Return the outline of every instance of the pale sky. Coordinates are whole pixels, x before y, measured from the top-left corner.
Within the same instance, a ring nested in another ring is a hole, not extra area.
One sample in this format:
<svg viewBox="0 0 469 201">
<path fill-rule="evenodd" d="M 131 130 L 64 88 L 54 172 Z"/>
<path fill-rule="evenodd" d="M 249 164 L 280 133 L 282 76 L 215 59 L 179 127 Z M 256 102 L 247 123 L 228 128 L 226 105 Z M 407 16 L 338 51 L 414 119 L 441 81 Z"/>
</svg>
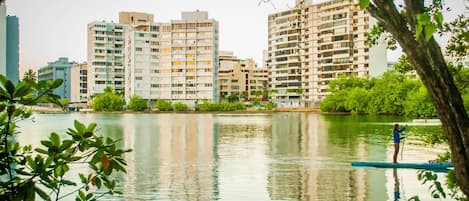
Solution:
<svg viewBox="0 0 469 201">
<path fill-rule="evenodd" d="M 262 65 L 262 51 L 267 48 L 267 18 L 269 14 L 285 10 L 294 7 L 295 0 L 272 0 L 274 7 L 269 3 L 259 3 L 267 0 L 77 0 L 7 0 L 7 14 L 18 16 L 20 27 L 20 74 L 30 68 L 35 69 L 47 65 L 47 62 L 55 61 L 60 57 L 67 57 L 73 61 L 82 62 L 86 60 L 87 23 L 97 20 L 102 20 L 118 22 L 118 12 L 123 11 L 131 11 L 152 13 L 156 22 L 168 22 L 172 19 L 180 19 L 181 11 L 193 11 L 197 10 L 208 11 L 209 18 L 213 18 L 219 22 L 219 49 L 231 51 L 240 58 L 253 58 L 258 65 Z M 464 2 L 469 5 L 468 0 L 446 0 L 454 8 L 453 13 L 463 13 Z M 388 54 L 388 60 L 396 60 L 400 52 Z"/>
</svg>

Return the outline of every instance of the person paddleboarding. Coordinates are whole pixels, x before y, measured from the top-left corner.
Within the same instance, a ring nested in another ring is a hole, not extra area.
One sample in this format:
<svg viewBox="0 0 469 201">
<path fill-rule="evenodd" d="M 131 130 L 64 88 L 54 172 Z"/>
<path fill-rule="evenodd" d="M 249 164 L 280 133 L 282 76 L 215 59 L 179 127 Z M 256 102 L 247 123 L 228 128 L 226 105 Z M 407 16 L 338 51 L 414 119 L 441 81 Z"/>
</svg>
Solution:
<svg viewBox="0 0 469 201">
<path fill-rule="evenodd" d="M 395 124 L 394 127 L 393 131 L 394 145 L 393 163 L 397 164 L 397 158 L 399 150 L 400 142 L 400 141 L 406 137 L 400 137 L 401 132 L 405 131 L 406 129 L 406 127 L 400 129 L 399 124 Z"/>
</svg>

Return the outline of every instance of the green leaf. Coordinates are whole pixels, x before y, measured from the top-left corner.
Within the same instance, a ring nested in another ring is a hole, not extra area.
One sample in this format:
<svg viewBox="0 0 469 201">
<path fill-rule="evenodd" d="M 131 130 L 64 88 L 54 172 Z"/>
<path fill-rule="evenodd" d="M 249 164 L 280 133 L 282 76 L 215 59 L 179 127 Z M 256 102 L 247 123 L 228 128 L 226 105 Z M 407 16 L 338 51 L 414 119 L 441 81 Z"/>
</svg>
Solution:
<svg viewBox="0 0 469 201">
<path fill-rule="evenodd" d="M 42 140 L 41 143 L 43 145 L 49 148 L 53 146 L 51 142 L 46 140 Z"/>
<path fill-rule="evenodd" d="M 417 40 L 419 39 L 421 34 L 423 30 L 423 26 L 421 24 L 417 24 L 416 27 L 416 36 L 415 36 Z"/>
<path fill-rule="evenodd" d="M 90 193 L 86 196 L 86 200 L 90 200 L 93 196 L 93 195 L 94 194 Z"/>
<path fill-rule="evenodd" d="M 92 132 L 94 132 L 95 127 L 96 129 L 97 124 L 95 123 L 90 123 L 88 126 L 87 131 Z"/>
<path fill-rule="evenodd" d="M 417 17 L 416 15 L 418 22 L 419 23 L 423 25 L 425 25 L 431 22 L 431 19 L 429 14 L 425 12 L 423 13 L 417 14 Z"/>
<path fill-rule="evenodd" d="M 6 90 L 1 87 L 0 88 L 0 97 L 5 98 L 11 98 L 11 97 L 6 91 Z"/>
<path fill-rule="evenodd" d="M 30 91 L 31 86 L 25 82 L 21 82 L 16 86 L 14 94 L 13 98 L 14 97 L 22 97 L 28 94 Z"/>
<path fill-rule="evenodd" d="M 425 40 L 428 41 L 433 37 L 433 33 L 435 32 L 436 28 L 436 27 L 434 23 L 431 23 L 427 25 L 427 27 L 426 25 L 424 29 L 425 31 Z"/>
<path fill-rule="evenodd" d="M 76 120 L 74 122 L 74 126 L 77 131 L 79 135 L 83 135 L 86 130 L 86 127 L 80 122 Z"/>
<path fill-rule="evenodd" d="M 35 151 L 42 154 L 47 154 L 49 153 L 45 150 L 40 148 L 36 148 Z"/>
<path fill-rule="evenodd" d="M 363 9 L 368 7 L 370 3 L 370 0 L 360 0 L 359 3 L 360 8 Z"/>
<path fill-rule="evenodd" d="M 9 80 L 7 80 L 6 84 L 5 82 L 5 87 L 7 91 L 10 96 L 10 98 L 14 97 L 15 87 L 13 83 Z"/>
<path fill-rule="evenodd" d="M 65 171 L 64 172 L 63 165 L 57 165 L 54 170 L 54 175 L 57 177 L 61 177 L 63 176 Z"/>
<path fill-rule="evenodd" d="M 88 181 L 84 174 L 80 173 L 79 174 L 79 175 L 81 182 L 86 184 L 87 182 L 88 184 Z"/>
<path fill-rule="evenodd" d="M 50 89 L 55 89 L 59 87 L 61 84 L 62 86 L 63 80 L 64 79 L 55 79 L 57 80 L 53 80 L 55 81 L 51 84 Z"/>
<path fill-rule="evenodd" d="M 56 146 L 59 146 L 60 144 L 60 136 L 58 135 L 54 132 L 52 134 L 51 132 L 50 139 L 51 143 Z"/>
<path fill-rule="evenodd" d="M 80 196 L 81 200 L 85 200 L 86 196 L 85 198 L 85 194 L 81 189 L 79 192 L 79 198 Z"/>
<path fill-rule="evenodd" d="M 76 183 L 72 181 L 63 179 L 59 182 L 62 184 L 72 186 L 76 186 Z"/>
<path fill-rule="evenodd" d="M 61 146 L 60 147 L 60 151 L 61 151 L 65 150 L 69 148 L 73 145 L 74 141 L 70 140 L 64 140 Z"/>
<path fill-rule="evenodd" d="M 441 28 L 443 25 L 443 16 L 441 12 L 436 12 L 433 16 L 434 21 L 436 21 L 438 27 Z"/>
</svg>

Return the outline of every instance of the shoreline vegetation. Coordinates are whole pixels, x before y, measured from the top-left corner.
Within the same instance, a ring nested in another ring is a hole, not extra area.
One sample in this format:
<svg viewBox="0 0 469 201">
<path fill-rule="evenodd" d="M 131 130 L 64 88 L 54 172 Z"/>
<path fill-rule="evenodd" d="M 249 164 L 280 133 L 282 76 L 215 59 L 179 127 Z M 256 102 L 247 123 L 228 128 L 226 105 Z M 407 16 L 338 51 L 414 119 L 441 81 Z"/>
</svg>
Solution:
<svg viewBox="0 0 469 201">
<path fill-rule="evenodd" d="M 287 112 L 310 112 L 330 114 L 351 114 L 349 113 L 338 113 L 322 112 L 318 109 L 306 108 L 277 108 L 270 110 L 265 110 L 252 108 L 248 108 L 244 110 L 224 111 L 197 111 L 193 110 L 179 111 L 162 111 L 156 110 L 134 111 L 130 110 L 116 111 L 95 111 L 91 109 L 83 109 L 79 111 L 64 111 L 60 108 L 32 108 L 32 111 L 36 113 L 46 114 L 67 113 L 92 113 L 115 114 L 122 114 L 127 113 L 131 114 L 134 113 L 138 114 L 139 113 L 149 113 L 147 114 L 156 113 L 226 113 L 235 113 L 239 114 L 244 113 L 264 113 Z"/>
</svg>

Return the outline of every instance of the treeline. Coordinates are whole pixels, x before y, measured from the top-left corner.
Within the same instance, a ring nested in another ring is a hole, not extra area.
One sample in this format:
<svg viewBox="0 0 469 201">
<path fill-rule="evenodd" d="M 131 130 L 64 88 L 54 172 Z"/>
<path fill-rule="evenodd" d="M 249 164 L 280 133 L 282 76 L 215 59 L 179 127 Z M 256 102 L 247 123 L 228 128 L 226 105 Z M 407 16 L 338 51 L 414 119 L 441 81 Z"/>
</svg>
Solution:
<svg viewBox="0 0 469 201">
<path fill-rule="evenodd" d="M 125 109 L 133 111 L 143 111 L 152 109 L 148 107 L 148 101 L 139 96 L 132 96 L 127 105 L 127 107 L 122 95 L 116 93 L 110 88 L 106 88 L 104 93 L 97 95 L 93 100 L 91 106 L 94 111 L 102 112 L 121 111 L 125 110 Z M 233 111 L 246 110 L 247 106 L 254 107 L 258 110 L 271 110 L 276 107 L 272 102 L 268 102 L 264 104 L 259 103 L 252 105 L 247 105 L 243 103 L 239 102 L 226 102 L 214 103 L 207 101 L 202 101 L 202 103 L 197 104 L 194 108 L 195 111 L 209 112 L 218 111 Z M 185 103 L 179 102 L 175 102 L 173 103 L 167 100 L 159 99 L 154 104 L 154 109 L 157 109 L 159 111 L 171 111 L 182 112 L 186 111 L 191 110 Z"/>
<path fill-rule="evenodd" d="M 412 116 L 425 116 L 430 117 L 437 116 L 437 112 L 425 87 L 419 79 L 411 76 L 410 77 L 396 71 L 388 71 L 379 78 L 374 78 L 342 77 L 329 83 L 329 89 L 331 94 L 327 95 L 321 104 L 321 111 L 326 112 L 345 112 L 369 114 L 388 114 Z M 462 95 L 464 103 L 467 110 L 469 107 L 469 91 L 466 86 L 469 86 L 469 70 L 462 68 L 453 68 L 452 71 L 455 82 Z"/>
</svg>

